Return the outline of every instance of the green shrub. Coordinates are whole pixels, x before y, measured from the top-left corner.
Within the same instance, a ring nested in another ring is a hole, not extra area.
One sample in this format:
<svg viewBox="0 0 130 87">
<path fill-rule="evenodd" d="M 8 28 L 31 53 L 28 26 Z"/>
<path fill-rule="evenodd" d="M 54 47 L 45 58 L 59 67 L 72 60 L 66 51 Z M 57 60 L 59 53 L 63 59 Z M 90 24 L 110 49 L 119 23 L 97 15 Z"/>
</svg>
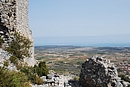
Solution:
<svg viewBox="0 0 130 87">
<path fill-rule="evenodd" d="M 0 87 L 22 87 L 22 85 L 23 85 L 27 82 L 28 82 L 27 78 L 25 74 L 21 72 L 11 71 L 8 70 L 3 68 L 0 68 Z"/>
<path fill-rule="evenodd" d="M 32 83 L 36 82 L 34 81 L 36 73 L 35 75 L 34 70 L 34 69 L 35 68 L 26 66 L 24 67 L 23 67 L 19 70 L 24 73 L 25 73 L 28 78 L 28 81 L 29 79 Z"/>
<path fill-rule="evenodd" d="M 42 84 L 43 82 L 41 78 L 40 80 L 40 78 L 37 74 L 36 72 L 35 74 L 35 68 L 34 67 L 30 67 L 26 66 L 22 68 L 21 67 L 20 71 L 25 73 L 28 78 L 28 80 L 29 80 L 33 83 L 38 84 Z"/>
<path fill-rule="evenodd" d="M 24 59 L 26 57 L 30 57 L 30 55 L 31 55 L 29 51 L 30 47 L 33 47 L 31 46 L 32 42 L 28 39 L 30 38 L 26 38 L 26 37 L 21 35 L 21 34 L 17 32 L 15 33 L 14 33 L 13 37 L 14 35 L 14 37 L 10 44 L 9 45 L 5 50 L 9 52 L 11 54 L 13 54 L 11 55 L 19 59 L 20 60 Z"/>
<path fill-rule="evenodd" d="M 42 84 L 43 82 L 41 78 L 39 77 L 44 76 L 46 76 L 48 73 L 48 69 L 45 62 L 40 62 L 37 67 L 36 64 L 34 67 L 30 67 L 26 66 L 21 68 L 20 71 L 25 73 L 28 78 L 28 80 L 29 80 L 33 83 L 38 84 Z"/>
<path fill-rule="evenodd" d="M 32 83 L 40 85 L 41 84 L 43 84 L 43 81 L 40 77 L 44 75 L 47 75 L 48 73 L 48 69 L 45 62 L 40 62 L 38 65 L 38 66 L 31 67 L 27 66 L 22 67 L 19 72 L 14 71 L 10 71 L 4 68 L 1 68 L 0 66 L 0 87 L 30 87 L 29 83 L 30 85 L 29 81 Z"/>
<path fill-rule="evenodd" d="M 0 35 L 0 47 L 1 49 L 3 42 L 4 44 L 4 41 L 1 37 Z"/>
<path fill-rule="evenodd" d="M 32 87 L 30 84 L 30 82 L 27 82 L 23 84 L 22 87 Z"/>
<path fill-rule="evenodd" d="M 4 62 L 4 66 L 8 67 L 9 63 L 10 62 L 6 61 Z"/>
<path fill-rule="evenodd" d="M 17 69 L 19 70 L 23 67 L 23 63 L 21 62 L 17 62 L 16 65 Z"/>
<path fill-rule="evenodd" d="M 79 77 L 75 76 L 74 79 L 74 81 L 78 81 L 79 79 Z"/>
<path fill-rule="evenodd" d="M 12 56 L 8 59 L 12 62 L 11 63 L 17 64 L 18 60 L 19 59 L 15 56 Z"/>
<path fill-rule="evenodd" d="M 46 76 L 47 75 L 49 71 L 47 67 L 45 61 L 44 63 L 43 61 L 39 63 L 38 66 L 34 66 L 35 70 L 35 74 L 36 73 L 40 76 Z"/>
<path fill-rule="evenodd" d="M 120 79 L 130 83 L 130 78 L 128 76 L 124 75 L 120 75 L 118 76 L 122 78 Z"/>
<path fill-rule="evenodd" d="M 43 84 L 43 80 L 37 75 L 35 75 L 35 82 L 34 83 L 39 85 Z"/>
<path fill-rule="evenodd" d="M 16 66 L 18 70 L 19 69 L 23 66 L 19 65 L 18 61 L 24 62 L 23 61 L 23 59 L 26 57 L 30 57 L 30 55 L 31 55 L 29 50 L 32 44 L 32 42 L 28 39 L 30 38 L 26 38 L 26 37 L 21 35 L 21 34 L 17 32 L 13 34 L 15 35 L 12 36 L 14 36 L 13 40 L 9 43 L 9 46 L 4 49 L 7 51 L 12 55 L 9 60 L 10 60 L 12 64 L 13 62 Z"/>
</svg>

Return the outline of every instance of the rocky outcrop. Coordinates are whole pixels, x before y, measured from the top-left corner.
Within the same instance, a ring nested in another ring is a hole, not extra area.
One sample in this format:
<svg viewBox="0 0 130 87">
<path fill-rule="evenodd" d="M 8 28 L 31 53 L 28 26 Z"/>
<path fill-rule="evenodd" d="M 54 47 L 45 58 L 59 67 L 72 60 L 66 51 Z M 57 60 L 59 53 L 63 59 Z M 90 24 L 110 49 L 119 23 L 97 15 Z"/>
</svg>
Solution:
<svg viewBox="0 0 130 87">
<path fill-rule="evenodd" d="M 32 40 L 32 48 L 29 49 L 31 54 L 31 57 L 29 58 L 33 58 L 33 59 L 31 59 L 32 62 L 36 62 L 34 60 L 34 51 L 33 39 L 31 30 L 29 29 L 28 20 L 28 0 L 0 0 L 0 39 L 1 37 L 4 41 L 4 46 L 6 46 L 10 43 L 13 38 L 13 34 L 14 32 L 18 32 L 22 35 L 30 39 L 31 42 Z M 24 61 L 27 62 L 29 61 Z M 30 64 L 33 65 L 35 64 Z M 28 60 L 27 58 L 26 60 Z"/>
<path fill-rule="evenodd" d="M 123 87 L 121 83 L 120 82 L 120 77 L 119 79 L 117 71 L 116 69 L 114 65 L 115 64 L 110 63 L 110 61 L 102 58 L 100 57 L 93 57 L 91 58 L 90 58 L 83 63 L 82 66 L 81 72 L 80 75 L 79 83 L 81 87 Z"/>
<path fill-rule="evenodd" d="M 17 70 L 16 66 L 12 63 L 11 63 L 9 59 L 11 55 L 6 51 L 5 51 L 0 48 L 0 67 L 5 67 L 12 71 L 13 70 Z M 6 65 L 4 64 L 7 63 Z"/>
</svg>

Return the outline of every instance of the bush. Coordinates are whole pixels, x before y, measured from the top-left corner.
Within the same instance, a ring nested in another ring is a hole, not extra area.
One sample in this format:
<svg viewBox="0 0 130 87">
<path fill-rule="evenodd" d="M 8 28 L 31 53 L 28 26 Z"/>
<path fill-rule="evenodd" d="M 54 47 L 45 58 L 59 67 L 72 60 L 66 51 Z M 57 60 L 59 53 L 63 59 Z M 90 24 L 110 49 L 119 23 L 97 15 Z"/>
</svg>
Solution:
<svg viewBox="0 0 130 87">
<path fill-rule="evenodd" d="M 47 67 L 45 61 L 44 63 L 43 61 L 39 63 L 38 66 L 34 66 L 35 70 L 35 74 L 36 73 L 40 76 L 46 76 L 47 75 L 49 71 Z"/>
<path fill-rule="evenodd" d="M 22 67 L 19 72 L 14 71 L 10 71 L 4 68 L 1 68 L 0 66 L 0 87 L 30 87 L 30 85 L 29 81 L 32 83 L 37 84 L 39 85 L 43 83 L 43 81 L 40 77 L 44 75 L 47 75 L 48 73 L 48 69 L 45 62 L 40 62 L 38 65 L 38 66 L 31 67 L 27 66 Z"/>
<path fill-rule="evenodd" d="M 11 56 L 18 58 L 20 60 L 24 59 L 26 57 L 30 57 L 30 55 L 31 55 L 29 51 L 30 47 L 33 47 L 31 46 L 32 42 L 28 39 L 30 38 L 27 38 L 21 35 L 21 34 L 17 32 L 15 33 L 14 33 L 13 37 L 14 35 L 14 37 L 10 44 L 9 45 L 5 50 L 9 52 L 11 54 L 13 55 Z"/>
<path fill-rule="evenodd" d="M 19 59 L 15 56 L 12 56 L 8 59 L 12 62 L 11 63 L 17 64 L 18 60 Z"/>
<path fill-rule="evenodd" d="M 39 85 L 43 84 L 43 80 L 37 75 L 35 75 L 35 82 L 34 83 Z"/>
<path fill-rule="evenodd" d="M 28 66 L 21 68 L 21 70 L 20 71 L 25 73 L 28 78 L 28 80 L 29 80 L 33 83 L 38 84 L 42 84 L 43 83 L 42 78 L 41 80 L 37 73 L 35 73 L 35 68 L 31 67 L 26 67 Z"/>
<path fill-rule="evenodd" d="M 5 61 L 4 64 L 4 66 L 8 67 L 9 66 L 9 62 L 7 61 Z"/>
<path fill-rule="evenodd" d="M 1 49 L 3 42 L 4 44 L 4 41 L 0 36 L 0 47 Z"/>
<path fill-rule="evenodd" d="M 0 87 L 20 87 L 24 86 L 25 83 L 28 82 L 26 75 L 23 73 L 22 72 L 10 71 L 4 68 L 0 68 Z M 27 86 L 26 85 L 26 87 L 27 87 Z"/>
<path fill-rule="evenodd" d="M 79 79 L 79 77 L 75 76 L 73 80 L 76 81 L 80 80 Z"/>
<path fill-rule="evenodd" d="M 26 66 L 20 69 L 20 71 L 25 73 L 27 75 L 28 79 L 29 80 L 33 83 L 38 84 L 42 84 L 43 82 L 41 78 L 39 77 L 44 76 L 46 76 L 48 73 L 48 69 L 45 62 L 40 62 L 37 67 L 36 64 L 34 67 L 30 67 Z"/>
<path fill-rule="evenodd" d="M 22 87 L 32 87 L 30 84 L 30 82 L 27 82 L 23 84 Z"/>
<path fill-rule="evenodd" d="M 120 79 L 130 83 L 130 78 L 127 76 L 123 75 L 120 75 L 118 76 L 122 78 Z"/>
</svg>

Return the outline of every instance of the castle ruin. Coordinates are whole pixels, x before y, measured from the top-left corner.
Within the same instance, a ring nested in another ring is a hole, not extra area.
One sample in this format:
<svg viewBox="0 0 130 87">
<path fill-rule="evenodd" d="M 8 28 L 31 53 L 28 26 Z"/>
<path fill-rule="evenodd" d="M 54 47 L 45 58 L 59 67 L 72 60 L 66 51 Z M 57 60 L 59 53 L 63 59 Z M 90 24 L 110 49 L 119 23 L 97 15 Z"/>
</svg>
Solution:
<svg viewBox="0 0 130 87">
<path fill-rule="evenodd" d="M 123 87 L 123 86 L 120 81 L 120 77 L 119 79 L 118 74 L 116 68 L 113 63 L 110 62 L 110 60 L 104 59 L 101 57 L 94 57 L 90 58 L 83 63 L 82 66 L 81 70 L 80 77 L 79 81 L 80 87 Z"/>
<path fill-rule="evenodd" d="M 16 31 L 20 33 L 22 35 L 30 39 L 30 41 L 34 42 L 33 41 L 33 39 L 31 30 L 29 29 L 28 20 L 28 0 L 0 0 L 0 35 L 4 41 L 4 44 L 8 45 L 8 42 L 9 44 L 12 38 L 13 40 L 13 38 L 12 34 Z M 31 49 L 30 47 L 31 58 L 27 58 L 26 60 L 28 61 L 30 60 L 34 60 L 34 45 Z M 34 63 L 30 64 L 33 65 L 33 64 Z M 33 46 L 33 43 L 32 44 Z"/>
</svg>

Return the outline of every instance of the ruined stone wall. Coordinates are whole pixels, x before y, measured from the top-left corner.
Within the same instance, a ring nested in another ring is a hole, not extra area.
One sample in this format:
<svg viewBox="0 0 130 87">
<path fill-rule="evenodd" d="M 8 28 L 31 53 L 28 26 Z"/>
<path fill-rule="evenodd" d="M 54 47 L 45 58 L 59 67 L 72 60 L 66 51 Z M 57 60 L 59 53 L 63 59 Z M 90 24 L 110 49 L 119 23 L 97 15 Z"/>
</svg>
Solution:
<svg viewBox="0 0 130 87">
<path fill-rule="evenodd" d="M 17 28 L 19 31 L 20 32 L 25 36 L 30 37 L 28 38 L 32 39 L 32 35 L 30 29 L 29 30 L 28 19 L 28 0 L 17 0 L 16 3 L 16 17 L 17 15 L 16 19 L 17 23 L 16 22 Z"/>
<path fill-rule="evenodd" d="M 17 31 L 19 31 L 22 35 L 27 37 L 28 38 L 33 42 L 33 39 L 31 30 L 29 29 L 28 18 L 28 0 L 16 0 L 16 21 Z M 31 58 L 32 57 L 34 57 L 34 48 L 33 46 L 30 50 L 30 51 L 32 54 Z"/>
<path fill-rule="evenodd" d="M 32 34 L 31 35 L 31 30 L 29 29 L 28 20 L 28 0 L 0 0 L 0 31 L 2 32 L 0 32 L 3 37 L 6 37 L 2 34 L 5 33 L 7 33 L 4 35 L 8 35 L 9 38 L 11 36 L 9 35 L 15 31 L 15 30 L 28 38 L 33 41 Z M 6 39 L 8 39 L 7 37 Z"/>
<path fill-rule="evenodd" d="M 120 77 L 119 79 L 117 71 L 116 69 L 114 65 L 115 64 L 110 63 L 110 61 L 102 58 L 100 57 L 93 57 L 89 59 L 82 64 L 82 66 L 80 75 L 79 84 L 80 82 L 80 87 L 123 87 L 121 83 L 120 82 Z"/>
<path fill-rule="evenodd" d="M 0 0 L 0 35 L 2 39 L 3 37 L 4 43 L 8 44 L 9 42 L 10 44 L 11 39 L 13 39 L 12 33 L 14 33 L 16 31 L 20 33 L 22 33 L 20 34 L 28 38 L 33 42 L 33 39 L 31 31 L 29 28 L 28 21 L 28 0 Z M 34 47 L 33 47 L 30 49 L 30 53 L 33 55 L 31 56 L 33 59 L 34 55 Z M 31 44 L 33 45 L 33 43 Z"/>
<path fill-rule="evenodd" d="M 3 38 L 5 42 L 8 42 L 11 37 L 11 33 L 13 33 L 16 28 L 17 30 L 16 23 L 16 2 L 13 0 L 8 1 L 6 0 L 0 0 L 0 36 Z"/>
</svg>

